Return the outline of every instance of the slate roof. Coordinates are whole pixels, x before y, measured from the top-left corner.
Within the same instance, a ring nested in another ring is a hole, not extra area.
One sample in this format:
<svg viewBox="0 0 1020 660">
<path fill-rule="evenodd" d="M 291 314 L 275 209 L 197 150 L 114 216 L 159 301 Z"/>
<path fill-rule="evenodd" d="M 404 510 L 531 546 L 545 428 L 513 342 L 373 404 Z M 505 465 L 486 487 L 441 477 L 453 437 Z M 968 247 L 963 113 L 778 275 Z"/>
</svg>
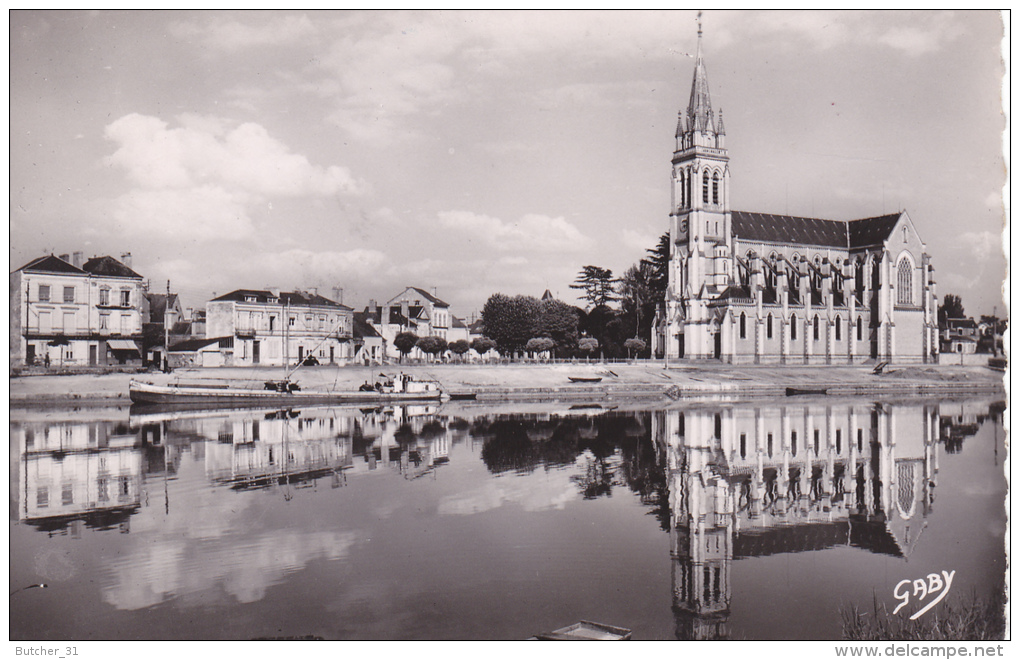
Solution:
<svg viewBox="0 0 1020 660">
<path fill-rule="evenodd" d="M 270 291 L 262 290 L 239 289 L 213 299 L 214 302 L 223 301 L 245 302 L 247 297 L 256 297 L 256 303 L 268 304 L 270 298 L 274 297 L 278 298 L 278 304 L 284 305 L 289 304 L 293 306 L 313 306 L 328 307 L 345 310 L 353 309 L 317 294 L 301 292 L 280 292 L 279 296 L 274 296 Z"/>
<path fill-rule="evenodd" d="M 899 218 L 900 213 L 848 221 L 844 221 L 739 211 L 733 211 L 731 216 L 734 235 L 744 240 L 830 247 L 848 249 L 879 244 L 888 237 Z"/>
<path fill-rule="evenodd" d="M 376 337 L 380 336 L 378 332 L 372 325 L 368 323 L 368 319 L 373 315 L 367 312 L 354 312 L 353 335 L 355 338 Z"/>
<path fill-rule="evenodd" d="M 96 275 L 134 278 L 141 279 L 143 277 L 113 257 L 107 256 L 94 257 L 85 262 L 83 266 L 83 270 Z"/>
<path fill-rule="evenodd" d="M 424 290 L 420 288 L 416 287 L 408 287 L 416 291 L 435 306 L 444 307 L 449 307 L 449 304 L 443 301 L 435 296 Z"/>
<path fill-rule="evenodd" d="M 85 274 L 85 271 L 53 255 L 48 255 L 37 258 L 18 269 L 18 271 L 45 272 L 54 273 L 81 274 Z"/>
<path fill-rule="evenodd" d="M 149 302 L 149 317 L 151 322 L 163 322 L 166 308 L 167 308 L 168 298 L 167 294 L 155 293 L 146 293 L 145 295 Z M 169 296 L 170 307 L 173 308 L 178 298 L 178 294 L 172 292 Z"/>
<path fill-rule="evenodd" d="M 452 315 L 452 328 L 468 328 L 463 319 L 458 318 Z"/>
</svg>

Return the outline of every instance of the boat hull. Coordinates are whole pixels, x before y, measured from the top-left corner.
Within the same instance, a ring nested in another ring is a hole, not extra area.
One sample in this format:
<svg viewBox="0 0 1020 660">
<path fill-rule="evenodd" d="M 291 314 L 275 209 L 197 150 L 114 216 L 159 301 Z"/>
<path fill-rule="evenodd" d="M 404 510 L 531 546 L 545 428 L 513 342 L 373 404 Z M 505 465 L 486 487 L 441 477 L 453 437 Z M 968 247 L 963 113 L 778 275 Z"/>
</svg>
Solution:
<svg viewBox="0 0 1020 660">
<path fill-rule="evenodd" d="M 207 404 L 247 406 L 296 406 L 312 404 L 342 404 L 414 402 L 440 400 L 443 394 L 438 388 L 420 392 L 339 391 L 327 392 L 304 391 L 282 392 L 271 390 L 190 387 L 186 386 L 164 386 L 136 381 L 130 381 L 129 392 L 131 401 L 138 404 L 181 405 Z"/>
</svg>

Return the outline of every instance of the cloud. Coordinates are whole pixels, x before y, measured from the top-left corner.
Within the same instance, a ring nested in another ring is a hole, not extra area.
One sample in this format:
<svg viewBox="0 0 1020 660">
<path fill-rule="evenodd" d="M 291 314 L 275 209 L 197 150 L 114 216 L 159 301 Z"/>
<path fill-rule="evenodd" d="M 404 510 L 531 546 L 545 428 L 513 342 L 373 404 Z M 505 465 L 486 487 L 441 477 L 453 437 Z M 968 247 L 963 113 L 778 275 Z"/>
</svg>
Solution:
<svg viewBox="0 0 1020 660">
<path fill-rule="evenodd" d="M 107 163 L 123 168 L 134 182 L 148 188 L 182 188 L 212 182 L 260 196 L 324 195 L 360 192 L 362 184 L 354 179 L 346 168 L 331 166 L 324 168 L 311 165 L 306 157 L 289 151 L 286 145 L 271 137 L 263 126 L 247 122 L 227 131 L 225 119 L 184 114 L 179 119 L 181 128 L 169 128 L 167 123 L 155 117 L 130 113 L 106 127 L 105 136 L 119 145 L 117 151 L 106 159 Z"/>
<path fill-rule="evenodd" d="M 641 258 L 643 258 L 647 250 L 657 246 L 659 237 L 656 235 L 646 234 L 629 229 L 622 230 L 622 243 L 625 247 L 640 251 Z"/>
<path fill-rule="evenodd" d="M 356 248 L 348 251 L 314 251 L 302 248 L 297 248 L 277 253 L 263 254 L 256 258 L 257 270 L 269 277 L 278 278 L 296 278 L 297 282 L 311 284 L 319 282 L 332 284 L 360 276 L 369 276 L 388 263 L 387 255 L 377 250 Z"/>
<path fill-rule="evenodd" d="M 188 22 L 178 22 L 170 25 L 170 33 L 178 38 L 189 39 L 197 39 L 209 48 L 231 52 L 260 47 L 302 43 L 316 34 L 316 27 L 307 15 L 291 15 L 281 17 L 275 13 L 271 20 L 258 24 L 242 22 L 233 18 L 215 17 L 204 23 Z"/>
<path fill-rule="evenodd" d="M 821 51 L 852 45 L 857 50 L 878 45 L 900 51 L 909 56 L 916 57 L 947 48 L 966 32 L 951 12 L 910 11 L 904 12 L 872 11 L 815 11 L 789 10 L 791 11 L 737 12 L 725 12 L 726 20 L 720 22 L 718 39 L 713 34 L 713 41 L 719 48 L 736 41 L 759 40 L 775 40 L 779 47 L 790 49 L 808 47 Z"/>
<path fill-rule="evenodd" d="M 972 257 L 980 262 L 984 262 L 990 256 L 994 254 L 1001 254 L 1003 248 L 1002 241 L 1000 236 L 988 231 L 982 232 L 963 232 L 958 235 L 957 240 L 957 245 L 961 248 L 966 250 Z"/>
<path fill-rule="evenodd" d="M 305 156 L 293 153 L 258 124 L 246 123 L 233 127 L 225 120 L 217 117 L 184 115 L 178 118 L 179 127 L 172 128 L 160 118 L 130 113 L 108 125 L 104 135 L 118 146 L 116 151 L 104 159 L 104 163 L 122 169 L 136 188 L 120 196 L 112 204 L 112 228 L 136 236 L 147 235 L 176 240 L 210 239 L 242 240 L 253 236 L 255 229 L 251 215 L 252 209 L 272 198 L 323 197 L 341 194 L 358 195 L 366 189 L 365 184 L 353 177 L 348 169 L 334 165 L 323 167 L 312 165 Z"/>
<path fill-rule="evenodd" d="M 186 189 L 143 189 L 130 191 L 114 200 L 112 209 L 113 229 L 127 236 L 182 240 L 234 240 L 247 238 L 254 234 L 254 226 L 247 212 L 244 196 L 235 194 L 216 186 L 200 186 Z"/>
<path fill-rule="evenodd" d="M 525 251 L 553 253 L 578 252 L 589 249 L 594 245 L 594 241 L 580 232 L 576 227 L 562 217 L 553 217 L 536 214 L 526 214 L 516 221 L 506 222 L 494 217 L 467 211 L 447 211 L 438 213 L 438 220 L 441 227 L 457 232 L 465 239 L 478 242 L 498 250 L 507 251 Z"/>
</svg>

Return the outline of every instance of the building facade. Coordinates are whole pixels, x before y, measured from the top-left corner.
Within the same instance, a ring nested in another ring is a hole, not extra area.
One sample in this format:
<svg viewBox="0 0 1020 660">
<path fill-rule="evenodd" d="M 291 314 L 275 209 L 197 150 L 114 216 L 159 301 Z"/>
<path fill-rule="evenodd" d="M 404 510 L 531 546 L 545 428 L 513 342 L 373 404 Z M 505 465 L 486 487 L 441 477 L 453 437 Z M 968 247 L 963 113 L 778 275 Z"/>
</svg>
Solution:
<svg viewBox="0 0 1020 660">
<path fill-rule="evenodd" d="M 117 364 L 140 364 L 141 358 L 143 278 L 126 264 L 109 256 L 94 257 L 83 263 L 82 252 L 76 252 L 71 256 L 44 256 L 34 260 L 10 274 L 10 359 L 12 365 L 77 366 L 99 366 Z M 129 262 L 130 254 L 121 257 Z"/>
<path fill-rule="evenodd" d="M 407 287 L 404 291 L 392 298 L 379 308 L 380 314 L 376 329 L 383 338 L 385 347 L 385 357 L 389 359 L 400 359 L 401 355 L 394 343 L 396 336 L 403 332 L 411 332 L 419 337 L 434 336 L 449 341 L 449 333 L 452 318 L 450 314 L 449 304 L 423 289 L 416 287 Z M 407 355 L 412 359 L 425 359 L 425 355 L 420 349 L 415 348 Z M 369 307 L 375 309 L 374 301 L 370 301 Z"/>
<path fill-rule="evenodd" d="M 232 338 L 232 356 L 228 363 L 239 366 L 297 364 L 312 354 L 320 364 L 346 364 L 354 355 L 353 328 L 353 309 L 310 291 L 282 292 L 278 290 L 256 290 L 240 289 L 210 300 L 206 308 L 206 336 L 212 338 Z"/>
<path fill-rule="evenodd" d="M 674 358 L 715 359 L 736 363 L 846 364 L 868 361 L 934 362 L 938 353 L 937 303 L 934 268 L 913 222 L 906 212 L 846 221 L 738 211 L 730 209 L 731 174 L 722 111 L 716 116 L 712 109 L 699 26 L 697 58 L 688 107 L 679 114 L 672 165 L 672 195 L 669 230 L 671 252 L 666 295 L 653 323 L 652 345 L 657 355 Z"/>
</svg>

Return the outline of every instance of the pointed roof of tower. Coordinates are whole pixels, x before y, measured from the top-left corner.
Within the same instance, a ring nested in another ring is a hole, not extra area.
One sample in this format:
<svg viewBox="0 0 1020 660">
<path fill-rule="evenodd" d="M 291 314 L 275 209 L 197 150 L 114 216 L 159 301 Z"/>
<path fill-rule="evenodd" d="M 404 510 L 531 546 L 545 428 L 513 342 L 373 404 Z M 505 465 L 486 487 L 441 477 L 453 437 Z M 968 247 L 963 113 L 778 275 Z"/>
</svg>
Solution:
<svg viewBox="0 0 1020 660">
<path fill-rule="evenodd" d="M 723 119 L 723 112 L 721 108 L 718 114 L 718 120 L 716 124 L 716 133 L 719 135 L 725 135 L 725 129 Z"/>
<path fill-rule="evenodd" d="M 707 132 L 712 130 L 712 114 L 709 89 L 706 69 L 703 57 L 702 42 L 701 15 L 699 11 L 698 20 L 698 40 L 695 73 L 693 77 L 690 100 L 687 112 L 690 128 L 696 131 Z"/>
</svg>

